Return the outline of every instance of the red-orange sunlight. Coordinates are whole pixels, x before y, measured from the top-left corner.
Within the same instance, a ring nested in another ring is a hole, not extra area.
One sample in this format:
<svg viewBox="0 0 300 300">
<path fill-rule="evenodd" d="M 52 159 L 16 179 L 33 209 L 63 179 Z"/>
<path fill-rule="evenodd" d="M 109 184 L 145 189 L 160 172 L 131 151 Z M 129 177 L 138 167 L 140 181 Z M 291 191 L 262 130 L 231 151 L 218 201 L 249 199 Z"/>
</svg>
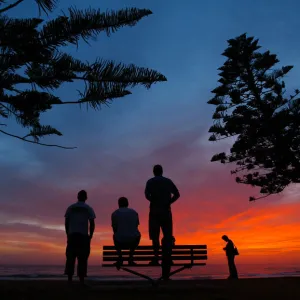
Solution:
<svg viewBox="0 0 300 300">
<path fill-rule="evenodd" d="M 212 224 L 206 220 L 200 209 L 197 213 L 192 209 L 180 210 L 175 204 L 173 209 L 174 219 L 174 232 L 177 243 L 192 244 L 208 244 L 209 263 L 218 263 L 224 260 L 222 235 L 226 233 L 233 239 L 240 252 L 239 262 L 246 263 L 277 263 L 284 259 L 285 263 L 294 263 L 300 261 L 300 221 L 299 217 L 300 203 L 280 201 L 273 204 L 261 206 L 248 205 L 247 209 L 228 217 L 222 217 L 222 213 L 216 217 L 219 221 Z M 24 230 L 12 233 L 4 231 L 0 232 L 1 245 L 0 250 L 1 263 L 13 262 L 17 263 L 54 264 L 60 264 L 64 262 L 65 240 L 65 233 L 60 229 L 48 236 L 42 233 L 29 233 Z M 91 264 L 101 264 L 101 249 L 103 244 L 112 244 L 110 223 L 106 226 L 98 226 L 92 244 Z M 140 213 L 142 238 L 141 244 L 149 244 L 147 229 L 147 211 Z"/>
</svg>

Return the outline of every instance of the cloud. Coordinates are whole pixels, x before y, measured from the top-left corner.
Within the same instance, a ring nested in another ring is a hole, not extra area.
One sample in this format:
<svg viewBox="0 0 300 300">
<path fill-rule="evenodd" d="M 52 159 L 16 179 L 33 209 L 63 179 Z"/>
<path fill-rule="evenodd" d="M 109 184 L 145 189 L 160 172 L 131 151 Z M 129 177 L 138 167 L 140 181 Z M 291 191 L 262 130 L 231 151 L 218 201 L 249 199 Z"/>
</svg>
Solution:
<svg viewBox="0 0 300 300">
<path fill-rule="evenodd" d="M 53 151 L 46 148 L 33 148 L 22 145 L 22 157 L 30 157 L 30 161 L 19 159 L 17 163 L 13 161 L 2 163 L 2 169 L 5 176 L 0 184 L 2 194 L 1 201 L 1 212 L 0 237 L 3 242 L 0 251 L 3 261 L 40 262 L 47 258 L 54 263 L 64 263 L 65 235 L 63 226 L 65 209 L 76 200 L 77 191 L 84 188 L 88 191 L 88 202 L 96 210 L 96 233 L 93 242 L 93 253 L 91 257 L 91 264 L 100 260 L 102 244 L 112 244 L 112 233 L 110 223 L 110 215 L 117 206 L 117 199 L 123 195 L 129 197 L 130 205 L 139 212 L 141 222 L 142 244 L 149 244 L 147 223 L 148 217 L 148 203 L 143 194 L 145 183 L 152 174 L 152 166 L 157 163 L 164 165 L 165 175 L 173 180 L 181 192 L 181 198 L 173 205 L 174 231 L 178 243 L 201 243 L 208 244 L 212 262 L 217 262 L 223 259 L 221 235 L 226 233 L 233 237 L 243 254 L 242 262 L 252 260 L 258 255 L 258 260 L 265 256 L 274 257 L 282 255 L 281 248 L 289 249 L 290 253 L 295 253 L 300 246 L 296 231 L 300 224 L 295 213 L 298 204 L 294 201 L 289 201 L 289 195 L 295 195 L 296 191 L 287 193 L 281 200 L 276 197 L 269 201 L 248 202 L 248 198 L 255 190 L 243 185 L 238 185 L 230 174 L 230 166 L 210 162 L 211 154 L 228 147 L 228 142 L 223 144 L 211 144 L 206 142 L 207 135 L 205 126 L 197 126 L 173 133 L 160 133 L 159 139 L 154 135 L 153 142 L 147 141 L 147 151 L 137 145 L 126 153 L 121 146 L 110 153 L 97 144 L 93 147 L 84 147 L 75 151 Z M 39 172 L 25 172 L 32 165 L 39 166 Z M 167 134 L 167 139 L 159 140 Z M 276 235 L 272 234 L 276 228 Z"/>
<path fill-rule="evenodd" d="M 248 197 L 258 191 L 247 186 L 236 184 L 228 166 L 209 162 L 212 154 L 230 149 L 230 140 L 215 144 L 207 142 L 213 108 L 205 103 L 211 97 L 210 92 L 217 84 L 217 69 L 225 60 L 220 55 L 226 46 L 226 40 L 243 32 L 243 28 L 252 28 L 253 33 L 258 28 L 265 45 L 275 47 L 281 54 L 280 58 L 287 61 L 298 59 L 298 40 L 289 41 L 289 35 L 297 26 L 289 22 L 282 30 L 289 34 L 280 35 L 284 42 L 278 44 L 278 35 L 273 29 L 278 26 L 276 18 L 270 18 L 266 27 L 265 3 L 258 10 L 256 6 L 246 5 L 252 12 L 247 20 L 237 4 L 227 5 L 216 11 L 214 5 L 208 6 L 206 10 L 199 9 L 200 1 L 193 1 L 193 12 L 187 21 L 182 10 L 191 12 L 191 8 L 175 5 L 171 8 L 160 1 L 149 6 L 156 13 L 133 28 L 124 29 L 105 42 L 94 42 L 91 47 L 83 44 L 79 52 L 74 48 L 65 49 L 79 58 L 93 60 L 101 53 L 102 57 L 158 69 L 168 77 L 168 83 L 154 85 L 150 90 L 136 88 L 131 96 L 114 101 L 110 108 L 105 107 L 99 112 L 70 106 L 58 107 L 41 118 L 44 124 L 53 124 L 65 134 L 62 138 L 48 137 L 46 142 L 79 147 L 75 150 L 69 151 L 26 144 L 3 136 L 0 143 L 0 165 L 3 176 L 0 183 L 1 195 L 0 199 L 1 211 L 0 215 L 1 261 L 62 262 L 64 258 L 65 237 L 63 231 L 64 213 L 68 205 L 76 200 L 77 191 L 84 188 L 88 191 L 88 201 L 96 210 L 95 262 L 103 243 L 111 243 L 110 214 L 117 206 L 118 197 L 124 195 L 129 198 L 130 203 L 140 214 L 143 237 L 142 243 L 149 243 L 147 232 L 148 206 L 143 193 L 146 180 L 150 177 L 153 164 L 160 163 L 164 166 L 165 172 L 178 186 L 182 196 L 173 208 L 175 235 L 179 243 L 207 243 L 213 258 L 223 257 L 220 235 L 224 232 L 230 233 L 241 249 L 245 259 L 279 255 L 281 251 L 289 251 L 289 258 L 297 259 L 299 225 L 297 218 L 299 192 L 296 186 L 285 191 L 282 195 L 253 203 L 248 203 Z M 193 22 L 198 22 L 200 12 L 203 24 L 207 24 L 211 16 L 207 11 L 217 15 L 224 27 L 216 23 L 208 29 L 204 26 L 197 27 L 201 37 L 198 42 L 191 30 Z M 77 95 L 73 85 L 65 85 L 58 93 L 63 99 L 74 100 Z M 16 16 L 29 16 L 34 9 L 23 5 L 15 9 Z M 177 23 L 180 19 L 187 27 L 181 27 L 182 32 L 171 30 Z M 103 7 L 122 7 L 122 1 L 114 4 L 106 0 Z M 280 5 L 272 5 L 273 13 L 281 15 Z M 16 125 L 10 125 L 13 132 L 19 132 Z M 289 13 L 297 14 L 296 5 Z M 120 45 L 132 45 L 120 50 Z M 253 23 L 253 14 L 256 15 L 257 22 Z M 236 18 L 232 18 L 233 11 Z"/>
<path fill-rule="evenodd" d="M 99 148 L 84 149 L 70 155 L 64 152 L 59 156 L 50 155 L 48 160 L 49 151 L 35 152 L 33 158 L 43 166 L 45 173 L 41 176 L 26 176 L 22 173 L 13 172 L 23 166 L 22 162 L 6 168 L 4 181 L 1 182 L 2 196 L 1 200 L 2 214 L 5 218 L 0 228 L 0 237 L 4 242 L 0 252 L 6 254 L 8 249 L 17 256 L 24 248 L 28 253 L 28 258 L 38 251 L 44 251 L 45 255 L 39 254 L 40 260 L 47 255 L 52 255 L 54 260 L 55 253 L 61 253 L 60 261 L 62 262 L 65 244 L 65 235 L 63 229 L 63 217 L 66 207 L 76 200 L 76 194 L 79 189 L 86 188 L 89 195 L 89 202 L 95 209 L 97 216 L 96 222 L 97 226 L 94 242 L 96 248 L 100 249 L 103 243 L 110 244 L 112 234 L 110 224 L 110 215 L 117 206 L 117 200 L 119 196 L 124 195 L 128 197 L 131 205 L 139 212 L 141 221 L 142 243 L 149 244 L 147 230 L 148 204 L 143 195 L 146 180 L 152 175 L 152 166 L 157 163 L 161 163 L 165 167 L 165 172 L 179 187 L 182 197 L 173 205 L 174 223 L 174 230 L 178 241 L 198 242 L 197 237 L 201 236 L 199 242 L 210 243 L 214 249 L 220 236 L 224 231 L 231 232 L 237 229 L 239 225 L 245 231 L 255 227 L 246 221 L 255 219 L 253 215 L 248 215 L 249 203 L 246 198 L 250 190 L 243 186 L 237 185 L 229 174 L 229 170 L 221 165 L 211 163 L 204 158 L 209 157 L 212 150 L 210 145 L 199 142 L 206 133 L 204 128 L 196 127 L 192 130 L 182 131 L 169 137 L 164 143 L 154 144 L 147 154 L 140 153 L 141 149 L 137 148 L 132 153 L 121 155 L 122 149 L 114 155 L 103 154 Z M 83 154 L 93 163 L 85 162 L 80 158 Z"/>
</svg>

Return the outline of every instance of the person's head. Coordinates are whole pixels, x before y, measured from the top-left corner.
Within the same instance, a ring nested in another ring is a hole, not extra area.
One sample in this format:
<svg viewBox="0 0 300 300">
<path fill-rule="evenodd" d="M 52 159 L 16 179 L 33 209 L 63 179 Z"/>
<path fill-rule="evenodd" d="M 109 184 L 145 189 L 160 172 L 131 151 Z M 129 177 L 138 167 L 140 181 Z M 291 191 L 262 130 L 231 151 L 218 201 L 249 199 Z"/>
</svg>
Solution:
<svg viewBox="0 0 300 300">
<path fill-rule="evenodd" d="M 81 190 L 80 192 L 79 190 L 77 197 L 78 201 L 83 202 L 85 202 L 87 199 L 87 192 L 85 190 Z"/>
<path fill-rule="evenodd" d="M 125 197 L 120 197 L 118 201 L 119 208 L 127 208 L 129 204 L 128 199 Z"/>
<path fill-rule="evenodd" d="M 163 169 L 161 165 L 155 165 L 153 168 L 153 174 L 156 176 L 162 176 L 163 174 Z"/>
<path fill-rule="evenodd" d="M 226 243 L 227 241 L 228 243 L 229 239 L 227 235 L 223 235 L 222 238 Z"/>
</svg>

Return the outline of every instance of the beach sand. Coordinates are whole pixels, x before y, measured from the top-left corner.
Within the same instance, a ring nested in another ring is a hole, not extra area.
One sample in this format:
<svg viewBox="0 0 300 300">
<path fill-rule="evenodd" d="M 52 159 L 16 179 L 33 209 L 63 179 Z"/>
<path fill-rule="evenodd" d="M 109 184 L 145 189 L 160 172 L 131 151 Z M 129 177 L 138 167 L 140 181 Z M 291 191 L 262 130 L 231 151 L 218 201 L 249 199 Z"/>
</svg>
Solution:
<svg viewBox="0 0 300 300">
<path fill-rule="evenodd" d="M 12 299 L 33 300 L 37 299 L 42 300 L 47 299 L 56 300 L 67 299 L 74 300 L 78 299 L 103 300 L 109 299 L 132 300 L 153 300 L 157 299 L 188 300 L 192 299 L 211 300 L 233 300 L 237 299 L 242 300 L 264 299 L 281 300 L 300 299 L 300 278 L 261 278 L 259 279 L 241 279 L 237 281 L 219 280 L 208 280 L 186 281 L 174 280 L 169 282 L 163 283 L 158 287 L 152 287 L 147 281 L 131 282 L 133 281 L 113 282 L 89 282 L 90 288 L 82 290 L 76 281 L 71 288 L 65 281 L 44 281 L 40 280 L 32 281 L 0 281 L 0 300 Z"/>
</svg>

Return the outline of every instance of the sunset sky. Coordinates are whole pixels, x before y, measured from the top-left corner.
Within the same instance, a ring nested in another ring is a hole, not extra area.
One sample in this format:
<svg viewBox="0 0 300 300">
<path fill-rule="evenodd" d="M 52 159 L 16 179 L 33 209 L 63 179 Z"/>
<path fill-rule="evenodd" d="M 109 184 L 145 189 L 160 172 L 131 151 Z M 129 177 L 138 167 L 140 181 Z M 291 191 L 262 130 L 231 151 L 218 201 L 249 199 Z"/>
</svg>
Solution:
<svg viewBox="0 0 300 300">
<path fill-rule="evenodd" d="M 4 136 L 0 140 L 1 191 L 0 230 L 0 263 L 60 264 L 64 262 L 65 240 L 64 225 L 64 214 L 67 206 L 76 201 L 77 191 L 86 189 L 89 197 L 88 202 L 96 212 L 96 231 L 92 246 L 91 264 L 98 264 L 101 260 L 101 245 L 112 243 L 111 214 L 117 207 L 117 200 L 121 195 L 129 198 L 130 206 L 139 211 L 143 244 L 149 244 L 147 231 L 148 213 L 148 204 L 144 197 L 145 182 L 152 176 L 152 166 L 158 162 L 164 166 L 166 176 L 171 178 L 181 191 L 181 197 L 173 207 L 175 236 L 178 243 L 208 244 L 210 262 L 219 262 L 224 259 L 222 235 L 227 234 L 233 239 L 240 251 L 239 262 L 278 262 L 284 258 L 285 262 L 300 263 L 300 187 L 295 185 L 276 196 L 252 203 L 248 202 L 248 196 L 257 195 L 258 190 L 236 184 L 230 173 L 230 167 L 209 161 L 214 153 L 230 149 L 231 140 L 220 143 L 208 142 L 208 129 L 212 122 L 211 117 L 214 109 L 206 103 L 213 95 L 209 92 L 216 87 L 218 78 L 217 68 L 225 61 L 221 54 L 227 46 L 227 40 L 246 32 L 260 39 L 260 45 L 278 55 L 282 64 L 291 64 L 295 66 L 286 80 L 289 89 L 299 88 L 300 66 L 299 1 L 295 0 L 223 0 L 188 0 L 85 0 L 61 1 L 55 15 L 71 5 L 81 8 L 93 7 L 105 10 L 129 7 L 149 8 L 155 13 L 132 28 L 125 28 L 108 38 L 103 34 L 89 45 L 82 43 L 78 50 L 73 46 L 65 49 L 78 58 L 91 61 L 98 57 L 144 66 L 158 70 L 168 78 L 168 82 L 155 85 L 149 90 L 138 88 L 133 91 L 133 95 L 115 101 L 108 107 L 96 112 L 76 107 L 59 107 L 45 116 L 43 122 L 55 126 L 64 133 L 64 137 L 48 138 L 43 141 L 68 146 L 78 146 L 77 150 L 63 150 L 32 145 Z M 37 16 L 38 10 L 32 0 L 26 0 L 10 13 L 13 17 Z M 76 100 L 78 85 L 66 85 L 57 93 L 65 100 Z M 12 124 L 8 127 L 14 134 L 20 132 L 17 125 Z"/>
</svg>

